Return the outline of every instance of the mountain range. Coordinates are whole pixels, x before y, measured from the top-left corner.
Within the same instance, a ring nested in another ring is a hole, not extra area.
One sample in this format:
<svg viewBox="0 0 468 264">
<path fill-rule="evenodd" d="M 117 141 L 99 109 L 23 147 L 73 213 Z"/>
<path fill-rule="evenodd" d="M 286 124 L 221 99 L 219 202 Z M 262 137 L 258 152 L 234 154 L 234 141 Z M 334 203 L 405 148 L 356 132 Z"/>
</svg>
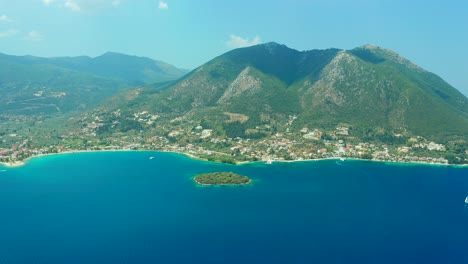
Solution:
<svg viewBox="0 0 468 264">
<path fill-rule="evenodd" d="M 83 56 L 79 57 L 67 57 L 45 58 L 30 56 L 15 56 L 0 54 L 0 105 L 0 113 L 13 114 L 50 114 L 73 111 L 81 111 L 120 91 L 137 86 L 145 86 L 164 81 L 173 80 L 179 78 L 189 71 L 180 69 L 169 64 L 147 58 L 108 52 L 95 58 Z"/>
<path fill-rule="evenodd" d="M 199 67 L 168 87 L 162 92 L 152 93 L 150 88 L 139 96 L 115 106 L 120 109 L 149 110 L 169 118 L 182 117 L 194 121 L 203 122 L 211 127 L 225 126 L 231 121 L 229 113 L 244 117 L 237 124 L 244 132 L 262 125 L 284 123 L 294 115 L 294 120 L 291 129 L 309 128 L 332 129 L 343 125 L 350 128 L 355 136 L 366 137 L 383 132 L 393 134 L 409 133 L 441 139 L 453 136 L 466 138 L 468 134 L 468 99 L 462 94 L 435 74 L 428 72 L 392 51 L 375 46 L 367 45 L 350 50 L 329 49 L 321 50 L 298 51 L 276 43 L 268 43 L 260 45 L 233 50 L 222 55 Z M 245 136 L 245 132 L 238 135 Z"/>
<path fill-rule="evenodd" d="M 23 57 L 0 55 L 0 150 L 10 154 L 3 159 L 16 160 L 36 154 L 81 149 L 159 149 L 188 153 L 211 160 L 225 162 L 259 160 L 324 158 L 341 156 L 397 161 L 426 161 L 428 155 L 431 162 L 446 163 L 468 163 L 468 98 L 436 75 L 425 70 L 394 52 L 377 46 L 366 45 L 349 50 L 333 49 L 300 51 L 273 42 L 233 50 L 219 56 L 189 72 L 151 59 L 112 53 L 107 53 L 98 57 L 53 58 Z"/>
</svg>

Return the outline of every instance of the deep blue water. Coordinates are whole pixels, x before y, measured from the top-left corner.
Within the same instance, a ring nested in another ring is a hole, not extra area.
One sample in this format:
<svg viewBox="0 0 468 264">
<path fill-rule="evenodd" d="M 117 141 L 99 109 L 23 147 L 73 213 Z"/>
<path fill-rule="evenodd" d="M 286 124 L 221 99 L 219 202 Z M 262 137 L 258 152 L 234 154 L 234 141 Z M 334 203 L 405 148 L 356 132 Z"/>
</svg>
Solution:
<svg viewBox="0 0 468 264">
<path fill-rule="evenodd" d="M 19 168 L 0 168 L 0 263 L 341 263 L 468 263 L 468 208 L 463 202 L 468 193 L 468 168 L 461 168 L 414 165 L 396 165 L 348 160 L 344 162 L 332 160 L 316 162 L 257 164 L 235 166 L 196 161 L 177 154 L 144 152 L 117 152 L 113 153 L 86 153 L 50 156 L 30 160 L 27 165 Z M 250 176 L 255 181 L 252 186 L 224 187 L 197 187 L 192 179 L 195 174 L 209 171 L 232 171 Z"/>
</svg>

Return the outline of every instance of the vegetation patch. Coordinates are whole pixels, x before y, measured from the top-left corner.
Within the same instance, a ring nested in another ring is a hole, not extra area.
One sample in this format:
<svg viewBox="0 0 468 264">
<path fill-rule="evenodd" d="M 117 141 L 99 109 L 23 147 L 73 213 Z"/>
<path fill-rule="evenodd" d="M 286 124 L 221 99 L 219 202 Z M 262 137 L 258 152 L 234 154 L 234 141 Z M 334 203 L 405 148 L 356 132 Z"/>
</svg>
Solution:
<svg viewBox="0 0 468 264">
<path fill-rule="evenodd" d="M 249 120 L 249 117 L 245 115 L 236 113 L 234 113 L 225 112 L 223 113 L 229 117 L 229 120 L 226 121 L 226 123 L 230 123 L 237 122 L 243 123 Z"/>
<path fill-rule="evenodd" d="M 252 183 L 252 181 L 249 177 L 240 175 L 232 172 L 215 172 L 211 173 L 206 173 L 197 175 L 194 179 L 197 184 L 204 185 L 244 185 Z"/>
</svg>

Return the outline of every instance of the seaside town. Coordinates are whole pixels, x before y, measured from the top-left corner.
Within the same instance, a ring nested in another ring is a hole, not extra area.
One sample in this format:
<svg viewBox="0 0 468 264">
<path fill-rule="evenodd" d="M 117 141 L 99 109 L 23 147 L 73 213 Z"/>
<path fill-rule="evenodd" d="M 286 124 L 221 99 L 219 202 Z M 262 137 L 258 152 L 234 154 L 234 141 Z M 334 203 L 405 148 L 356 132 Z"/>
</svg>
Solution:
<svg viewBox="0 0 468 264">
<path fill-rule="evenodd" d="M 257 139 L 243 138 L 231 138 L 212 128 L 208 128 L 189 122 L 183 122 L 182 117 L 177 120 L 182 122 L 157 122 L 161 116 L 144 111 L 133 114 L 132 125 L 140 129 L 130 129 L 124 133 L 112 130 L 118 121 L 112 121 L 98 112 L 84 116 L 79 122 L 80 127 L 69 131 L 65 130 L 62 134 L 57 130 L 46 135 L 40 135 L 29 129 L 26 133 L 0 133 L 0 162 L 9 166 L 22 165 L 24 160 L 41 155 L 87 151 L 148 150 L 175 152 L 206 160 L 227 163 L 238 163 L 256 161 L 269 163 L 277 161 L 299 161 L 337 158 L 343 160 L 347 158 L 391 162 L 442 164 L 467 164 L 467 159 L 463 160 L 448 152 L 446 145 L 428 140 L 420 136 L 406 137 L 402 135 L 394 135 L 397 139 L 401 136 L 403 144 L 385 144 L 374 142 L 365 142 L 352 136 L 349 126 L 338 126 L 332 131 L 304 128 L 294 132 L 291 125 L 297 117 L 291 116 L 285 125 L 284 132 L 270 132 L 269 136 Z M 255 127 L 256 131 L 270 131 L 271 127 L 267 125 Z M 104 127 L 112 132 L 102 135 Z M 111 114 L 115 116 L 120 116 L 119 110 Z M 461 157 L 466 157 L 468 150 Z"/>
</svg>

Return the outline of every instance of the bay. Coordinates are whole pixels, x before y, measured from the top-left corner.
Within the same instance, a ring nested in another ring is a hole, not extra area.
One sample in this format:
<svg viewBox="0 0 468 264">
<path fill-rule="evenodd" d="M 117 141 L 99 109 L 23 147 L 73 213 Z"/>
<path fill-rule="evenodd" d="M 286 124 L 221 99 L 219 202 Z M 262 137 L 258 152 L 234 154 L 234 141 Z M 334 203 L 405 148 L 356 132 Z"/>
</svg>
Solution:
<svg viewBox="0 0 468 264">
<path fill-rule="evenodd" d="M 464 202 L 468 192 L 468 169 L 442 166 L 390 164 L 349 160 L 343 161 L 333 160 L 287 163 L 230 165 L 194 160 L 178 154 L 154 152 L 92 152 L 47 156 L 30 160 L 23 167 L 13 168 L 0 167 L 0 263 L 350 263 L 468 263 L 468 209 Z M 232 171 L 253 178 L 253 185 L 243 186 L 200 187 L 193 182 L 195 174 L 215 171 Z"/>
</svg>

